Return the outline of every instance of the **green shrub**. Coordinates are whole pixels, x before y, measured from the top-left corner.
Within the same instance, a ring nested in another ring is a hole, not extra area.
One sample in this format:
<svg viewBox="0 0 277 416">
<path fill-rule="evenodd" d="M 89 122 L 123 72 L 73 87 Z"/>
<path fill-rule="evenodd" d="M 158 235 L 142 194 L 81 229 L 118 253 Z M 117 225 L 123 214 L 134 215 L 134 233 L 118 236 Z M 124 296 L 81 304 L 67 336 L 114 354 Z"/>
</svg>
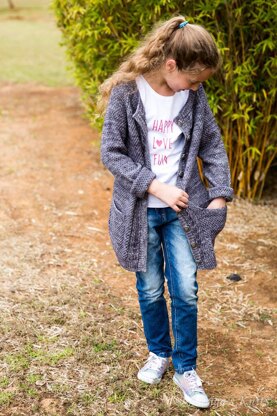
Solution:
<svg viewBox="0 0 277 416">
<path fill-rule="evenodd" d="M 121 60 L 137 46 L 138 42 L 157 20 L 163 20 L 178 14 L 185 15 L 191 23 L 201 24 L 213 34 L 223 57 L 223 66 L 220 72 L 208 82 L 206 87 L 211 107 L 220 125 L 228 154 L 232 175 L 232 184 L 237 195 L 253 200 L 261 197 L 266 175 L 277 153 L 276 138 L 273 131 L 276 126 L 276 84 L 275 27 L 277 6 L 269 0 L 190 0 L 186 1 L 152 0 L 147 1 L 141 0 L 54 0 L 53 5 L 58 25 L 61 29 L 69 58 L 73 65 L 74 73 L 78 84 L 82 89 L 90 118 L 93 120 L 94 106 L 98 85 L 117 68 Z"/>
</svg>

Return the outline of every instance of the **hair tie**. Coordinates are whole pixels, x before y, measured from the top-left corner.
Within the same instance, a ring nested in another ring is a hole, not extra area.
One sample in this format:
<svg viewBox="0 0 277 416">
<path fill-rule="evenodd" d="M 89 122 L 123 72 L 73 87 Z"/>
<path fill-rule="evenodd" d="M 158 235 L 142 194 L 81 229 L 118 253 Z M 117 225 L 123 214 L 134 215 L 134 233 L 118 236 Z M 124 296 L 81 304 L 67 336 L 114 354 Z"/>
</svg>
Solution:
<svg viewBox="0 0 277 416">
<path fill-rule="evenodd" d="M 181 28 L 185 27 L 189 22 L 187 21 L 183 21 L 185 22 L 180 23 L 178 27 L 178 29 Z"/>
</svg>

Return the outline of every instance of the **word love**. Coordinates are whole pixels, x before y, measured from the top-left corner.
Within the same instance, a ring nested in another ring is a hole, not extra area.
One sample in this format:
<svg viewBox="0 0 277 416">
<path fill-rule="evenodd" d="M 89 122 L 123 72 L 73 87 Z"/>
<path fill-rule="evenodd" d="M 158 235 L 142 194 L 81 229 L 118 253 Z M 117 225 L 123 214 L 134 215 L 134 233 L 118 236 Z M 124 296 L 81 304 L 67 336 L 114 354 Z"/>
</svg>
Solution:
<svg viewBox="0 0 277 416">
<path fill-rule="evenodd" d="M 152 145 L 153 149 L 172 149 L 172 145 L 171 138 L 165 137 L 167 138 L 157 139 L 154 136 L 153 139 Z"/>
</svg>

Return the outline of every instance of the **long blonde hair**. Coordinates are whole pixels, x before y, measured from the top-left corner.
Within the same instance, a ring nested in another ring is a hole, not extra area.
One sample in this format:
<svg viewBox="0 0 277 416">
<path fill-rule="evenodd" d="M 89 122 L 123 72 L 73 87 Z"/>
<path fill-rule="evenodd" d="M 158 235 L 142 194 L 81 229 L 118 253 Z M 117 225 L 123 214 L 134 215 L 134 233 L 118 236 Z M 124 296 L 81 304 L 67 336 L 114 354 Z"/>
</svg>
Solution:
<svg viewBox="0 0 277 416">
<path fill-rule="evenodd" d="M 158 23 L 150 33 L 145 38 L 134 52 L 125 59 L 118 68 L 99 88 L 98 110 L 102 113 L 104 112 L 111 92 L 114 87 L 119 84 L 134 80 L 139 76 L 158 69 L 165 61 L 169 57 L 175 60 L 177 65 L 178 70 L 192 71 L 196 67 L 200 65 L 202 69 L 209 68 L 214 70 L 218 69 L 220 62 L 220 57 L 219 52 L 213 39 L 209 32 L 201 26 L 188 23 L 184 28 L 179 28 L 179 24 L 186 19 L 182 16 L 178 16 L 162 23 Z"/>
</svg>

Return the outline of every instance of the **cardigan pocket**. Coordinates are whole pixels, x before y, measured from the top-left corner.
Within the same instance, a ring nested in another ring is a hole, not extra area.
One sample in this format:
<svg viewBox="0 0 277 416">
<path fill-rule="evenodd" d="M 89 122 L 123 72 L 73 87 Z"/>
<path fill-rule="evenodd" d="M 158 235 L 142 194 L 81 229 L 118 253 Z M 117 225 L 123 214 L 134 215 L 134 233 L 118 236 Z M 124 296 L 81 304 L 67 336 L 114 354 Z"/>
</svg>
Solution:
<svg viewBox="0 0 277 416">
<path fill-rule="evenodd" d="M 227 217 L 227 205 L 222 208 L 210 209 L 201 207 L 189 202 L 188 212 L 191 212 L 192 216 L 197 224 L 196 225 L 200 235 L 199 234 L 200 240 L 202 234 L 206 239 L 210 239 L 213 245 L 215 241 L 216 236 L 221 232 L 225 225 Z"/>
<path fill-rule="evenodd" d="M 216 237 L 225 226 L 227 215 L 227 206 L 217 209 L 213 209 L 203 208 L 193 203 L 189 200 L 188 206 L 183 215 L 184 220 L 187 225 L 188 230 L 187 234 L 190 240 L 195 259 L 198 263 L 200 269 L 212 269 L 216 267 L 216 259 L 214 247 L 215 239 Z M 186 233 L 186 225 L 183 226 Z"/>
<path fill-rule="evenodd" d="M 109 229 L 111 241 L 116 254 L 117 254 L 121 251 L 124 246 L 124 237 L 125 233 L 124 231 L 125 225 L 124 216 L 123 212 L 120 211 L 114 199 L 112 199 L 112 202 L 110 210 L 109 219 Z"/>
</svg>

